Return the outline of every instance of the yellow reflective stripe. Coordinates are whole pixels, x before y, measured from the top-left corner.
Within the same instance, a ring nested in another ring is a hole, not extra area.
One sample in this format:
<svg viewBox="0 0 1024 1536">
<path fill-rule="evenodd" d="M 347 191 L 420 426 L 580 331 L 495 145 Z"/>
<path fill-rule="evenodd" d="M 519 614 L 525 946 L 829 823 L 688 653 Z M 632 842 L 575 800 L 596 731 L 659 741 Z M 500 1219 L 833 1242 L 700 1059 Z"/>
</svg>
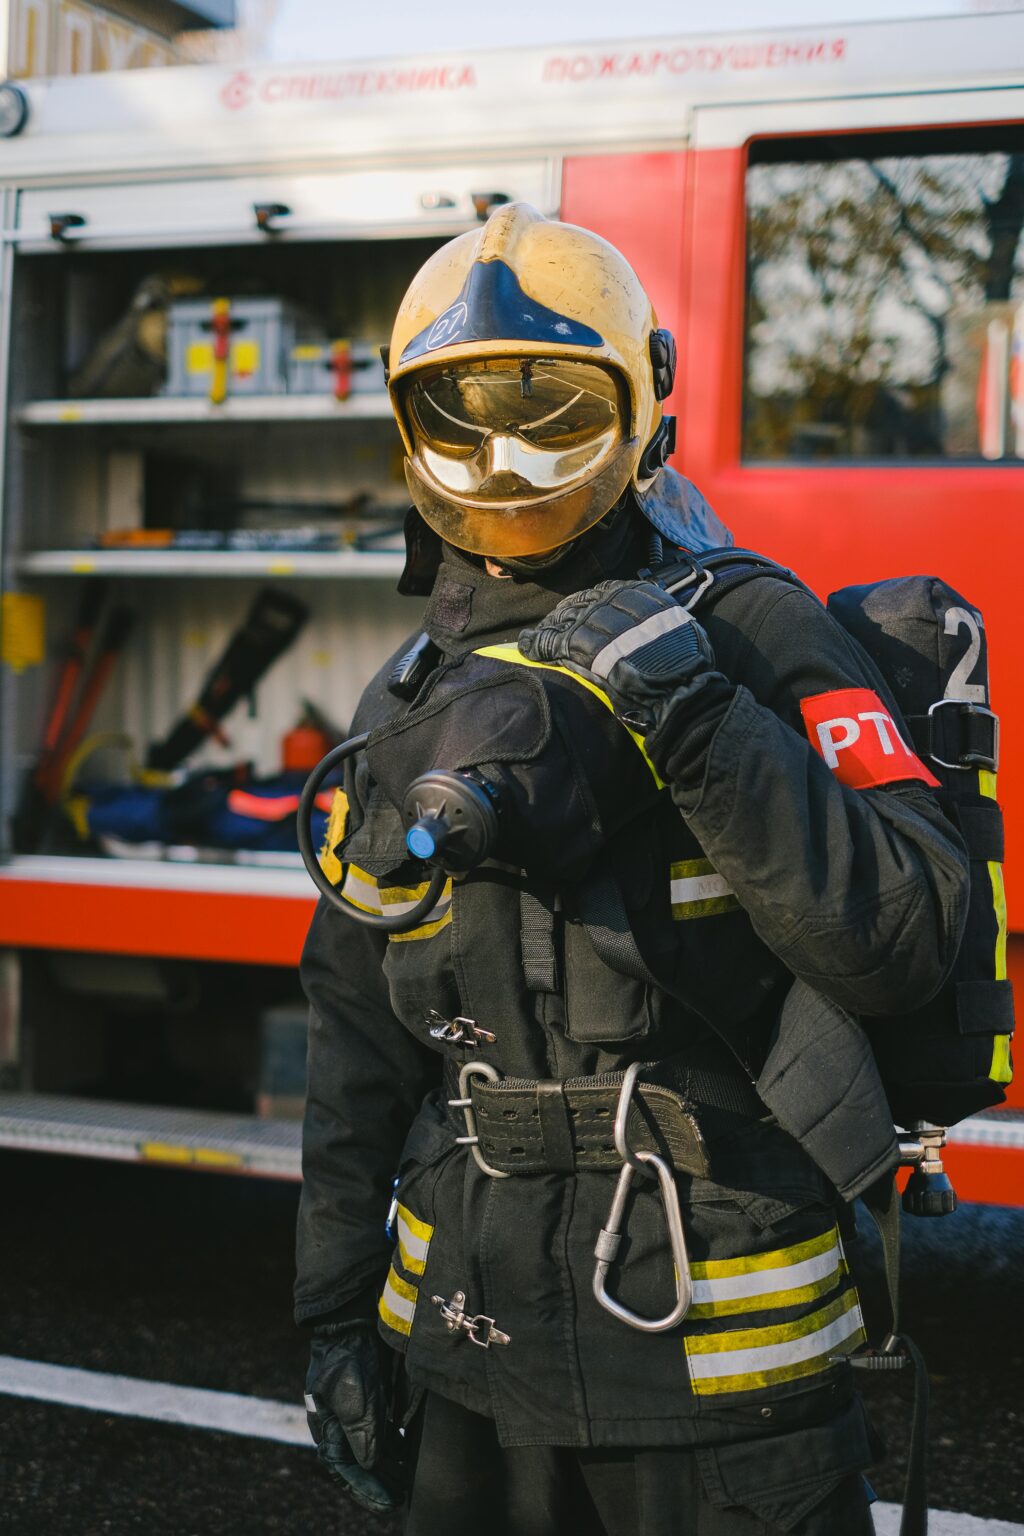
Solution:
<svg viewBox="0 0 1024 1536">
<path fill-rule="evenodd" d="M 330 881 L 336 886 L 342 877 L 343 866 L 334 853 L 334 849 L 339 845 L 345 837 L 349 807 L 348 796 L 342 788 L 336 788 L 334 793 L 323 843 L 318 856 L 320 865 Z"/>
<path fill-rule="evenodd" d="M 452 914 L 449 910 L 439 919 L 407 932 L 391 933 L 387 936 L 391 944 L 418 940 L 429 939 L 450 925 L 452 921 Z"/>
<path fill-rule="evenodd" d="M 725 878 L 719 874 L 709 860 L 700 858 L 671 863 L 670 868 L 670 898 L 672 919 L 682 920 L 712 915 L 738 909 L 739 902 Z"/>
<path fill-rule="evenodd" d="M 245 1166 L 242 1155 L 221 1150 L 156 1142 L 145 1142 L 139 1148 L 139 1155 L 144 1160 L 186 1165 L 187 1164 L 212 1168 L 236 1169 Z"/>
<path fill-rule="evenodd" d="M 387 1304 L 384 1294 L 378 1302 L 378 1315 L 385 1324 L 394 1331 L 407 1336 L 411 1335 L 411 1322 L 398 1316 Z"/>
<path fill-rule="evenodd" d="M 837 1229 L 833 1229 L 831 1243 L 822 1250 L 819 1239 L 813 1245 L 816 1251 L 794 1258 L 790 1250 L 789 1261 L 779 1265 L 711 1276 L 698 1275 L 694 1266 L 694 1302 L 689 1315 L 695 1318 L 721 1316 L 789 1307 L 814 1300 L 835 1289 L 848 1271 Z M 778 1250 L 776 1254 L 785 1254 L 787 1250 Z"/>
<path fill-rule="evenodd" d="M 836 1267 L 819 1279 L 783 1290 L 696 1303 L 691 1306 L 688 1316 L 695 1320 L 782 1309 L 814 1301 L 832 1292 L 849 1272 L 845 1259 L 840 1259 Z"/>
<path fill-rule="evenodd" d="M 398 1240 L 398 1250 L 402 1265 L 406 1271 L 420 1276 L 425 1272 L 426 1264 L 426 1259 L 417 1257 L 407 1247 L 400 1234 Z"/>
<path fill-rule="evenodd" d="M 442 889 L 441 896 L 424 923 L 409 931 L 389 934 L 389 939 L 392 944 L 431 938 L 451 923 L 452 881 L 450 877 Z M 390 887 L 380 889 L 379 894 L 383 906 L 398 914 L 404 911 L 409 911 L 424 897 L 430 882 L 424 882 L 414 888 Z"/>
<path fill-rule="evenodd" d="M 1002 866 L 997 862 L 988 860 L 988 868 L 993 895 L 993 905 L 996 917 L 997 931 L 995 950 L 995 980 L 1003 980 L 1007 979 L 1007 962 L 1006 958 L 1007 938 L 1007 911 Z"/>
<path fill-rule="evenodd" d="M 408 1282 L 398 1275 L 393 1266 L 390 1267 L 386 1288 L 392 1290 L 398 1298 L 414 1308 L 418 1295 L 417 1287 L 413 1284 Z"/>
<path fill-rule="evenodd" d="M 778 1269 L 798 1263 L 826 1252 L 837 1244 L 838 1228 L 834 1226 L 818 1236 L 787 1247 L 758 1254 L 723 1260 L 698 1261 L 691 1264 L 691 1273 L 694 1278 L 707 1279 L 745 1274 L 763 1270 Z"/>
<path fill-rule="evenodd" d="M 733 895 L 705 898 L 707 899 L 672 904 L 671 916 L 673 920 L 682 921 L 722 914 L 739 910 L 739 900 Z"/>
<path fill-rule="evenodd" d="M 837 1354 L 849 1354 L 867 1339 L 863 1321 L 850 1323 L 851 1331 L 824 1348 L 823 1352 L 804 1360 L 795 1360 L 787 1364 L 755 1371 L 691 1381 L 695 1395 L 710 1395 L 756 1391 L 821 1373 L 831 1368 L 830 1356 Z"/>
<path fill-rule="evenodd" d="M 429 887 L 429 880 L 414 887 L 382 887 L 379 892 L 381 900 L 385 905 L 394 905 L 403 904 L 412 907 L 425 895 Z M 452 882 L 450 877 L 445 884 L 438 902 L 438 908 L 451 898 Z"/>
<path fill-rule="evenodd" d="M 342 892 L 346 899 L 361 910 L 377 914 L 387 912 L 389 916 L 396 916 L 412 910 L 427 892 L 429 882 L 424 882 L 417 887 L 380 887 L 374 878 L 356 866 L 348 865 Z M 450 878 L 443 888 L 441 896 L 424 923 L 409 932 L 388 934 L 390 942 L 395 943 L 429 938 L 451 923 L 452 882 Z"/>
<path fill-rule="evenodd" d="M 1013 1080 L 1013 1070 L 1011 1052 L 1011 1037 L 1007 1035 L 999 1035 L 994 1038 L 992 1060 L 988 1074 L 991 1081 L 1000 1084 L 1010 1084 Z"/>
<path fill-rule="evenodd" d="M 1002 865 L 995 861 L 987 861 L 997 928 L 994 962 L 994 975 L 996 980 L 1007 980 L 1007 939 L 1008 921 Z M 998 1084 L 1007 1084 L 1013 1081 L 1013 1073 L 1009 1035 L 997 1035 L 993 1041 L 993 1051 L 988 1075 L 990 1080 Z M 997 775 L 989 770 L 980 770 L 978 777 L 980 794 L 993 800 L 997 797 Z"/>
<path fill-rule="evenodd" d="M 716 873 L 710 860 L 703 857 L 673 862 L 670 866 L 670 875 L 672 879 L 690 879 Z"/>
<path fill-rule="evenodd" d="M 401 1278 L 392 1266 L 389 1271 L 386 1283 L 378 1304 L 378 1313 L 385 1324 L 397 1332 L 408 1336 L 411 1332 L 418 1294 L 416 1288 Z"/>
<path fill-rule="evenodd" d="M 412 1235 L 428 1244 L 434 1233 L 434 1227 L 416 1216 L 405 1206 L 400 1201 L 397 1206 L 397 1214 L 399 1221 L 404 1223 Z"/>
<path fill-rule="evenodd" d="M 403 1268 L 413 1274 L 422 1275 L 425 1270 L 430 1241 L 433 1234 L 433 1227 L 415 1217 L 400 1202 L 397 1208 L 397 1238 L 399 1254 Z"/>
<path fill-rule="evenodd" d="M 538 662 L 522 656 L 516 644 L 498 644 L 478 649 L 475 654 L 515 665 L 552 671 L 563 675 L 590 692 L 614 715 L 614 707 L 608 695 L 593 682 L 568 668 L 556 664 Z M 621 722 L 641 753 L 659 789 L 665 787 L 646 750 L 644 737 Z"/>
<path fill-rule="evenodd" d="M 841 1298 L 797 1321 L 766 1327 L 687 1337 L 684 1341 L 692 1387 L 697 1395 L 752 1391 L 830 1369 L 829 1355 L 838 1352 L 847 1353 L 866 1338 L 857 1292 L 852 1286 Z"/>
<path fill-rule="evenodd" d="M 193 1158 L 197 1166 L 216 1168 L 240 1168 L 245 1164 L 242 1155 L 219 1150 L 199 1147 L 194 1150 Z"/>
<path fill-rule="evenodd" d="M 376 879 L 357 866 L 349 863 L 342 892 L 345 897 L 363 910 L 380 913 L 386 909 L 391 916 L 412 910 L 428 891 L 429 882 L 424 882 L 416 887 L 380 887 Z M 451 901 L 452 883 L 450 877 L 444 885 L 440 898 L 429 916 L 429 922 L 436 923 L 444 918 Z"/>
<path fill-rule="evenodd" d="M 855 1308 L 859 1309 L 858 1295 L 854 1287 L 850 1287 L 842 1296 L 826 1306 L 799 1319 L 767 1326 L 696 1335 L 686 1339 L 687 1353 L 694 1356 L 731 1354 L 739 1355 L 789 1344 L 812 1337 Z"/>
</svg>

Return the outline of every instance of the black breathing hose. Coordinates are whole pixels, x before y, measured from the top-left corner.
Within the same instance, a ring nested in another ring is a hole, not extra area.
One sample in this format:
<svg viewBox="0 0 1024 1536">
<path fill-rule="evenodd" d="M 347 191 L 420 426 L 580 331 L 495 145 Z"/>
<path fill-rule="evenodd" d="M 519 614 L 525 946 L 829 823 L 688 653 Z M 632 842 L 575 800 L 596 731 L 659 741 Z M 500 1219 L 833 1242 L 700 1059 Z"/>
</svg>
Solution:
<svg viewBox="0 0 1024 1536">
<path fill-rule="evenodd" d="M 330 881 L 320 864 L 317 852 L 313 845 L 311 820 L 316 798 L 322 784 L 334 769 L 365 747 L 369 733 L 364 733 L 347 740 L 329 752 L 311 772 L 302 791 L 297 814 L 297 833 L 300 852 L 307 870 L 321 894 L 348 917 L 369 927 L 392 933 L 408 932 L 419 926 L 437 906 L 448 877 L 446 871 L 439 867 L 433 871 L 427 891 L 411 910 L 400 915 L 392 916 L 366 911 L 343 896 L 341 889 Z"/>
</svg>

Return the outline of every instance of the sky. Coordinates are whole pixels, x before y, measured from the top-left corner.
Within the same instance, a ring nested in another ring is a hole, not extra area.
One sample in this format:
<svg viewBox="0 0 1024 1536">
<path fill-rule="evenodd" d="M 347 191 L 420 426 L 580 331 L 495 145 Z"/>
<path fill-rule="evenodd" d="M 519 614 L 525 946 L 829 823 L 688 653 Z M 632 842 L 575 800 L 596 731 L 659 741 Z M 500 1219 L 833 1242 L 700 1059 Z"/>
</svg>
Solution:
<svg viewBox="0 0 1024 1536">
<path fill-rule="evenodd" d="M 459 0 L 417 0 L 378 0 L 376 5 L 360 0 L 279 0 L 278 17 L 269 34 L 267 52 L 277 59 L 371 57 L 399 52 L 413 53 L 663 35 L 801 26 L 997 11 L 1024 10 L 1024 0 L 718 0 L 714 7 L 701 0 L 649 0 L 641 7 L 632 7 L 624 0 Z"/>
</svg>

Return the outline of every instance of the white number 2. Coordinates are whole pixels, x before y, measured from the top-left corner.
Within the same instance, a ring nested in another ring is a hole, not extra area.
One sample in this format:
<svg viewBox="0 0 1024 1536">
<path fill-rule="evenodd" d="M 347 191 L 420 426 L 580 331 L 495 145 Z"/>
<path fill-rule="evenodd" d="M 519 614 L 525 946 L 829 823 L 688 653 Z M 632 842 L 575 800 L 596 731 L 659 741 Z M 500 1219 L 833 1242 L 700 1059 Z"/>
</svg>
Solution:
<svg viewBox="0 0 1024 1536">
<path fill-rule="evenodd" d="M 945 690 L 944 698 L 976 704 L 986 705 L 987 701 L 985 684 L 969 682 L 981 652 L 981 628 L 978 616 L 966 608 L 950 607 L 945 614 L 945 634 L 951 636 L 957 634 L 961 628 L 966 627 L 971 638 L 966 652 L 953 671 Z"/>
</svg>

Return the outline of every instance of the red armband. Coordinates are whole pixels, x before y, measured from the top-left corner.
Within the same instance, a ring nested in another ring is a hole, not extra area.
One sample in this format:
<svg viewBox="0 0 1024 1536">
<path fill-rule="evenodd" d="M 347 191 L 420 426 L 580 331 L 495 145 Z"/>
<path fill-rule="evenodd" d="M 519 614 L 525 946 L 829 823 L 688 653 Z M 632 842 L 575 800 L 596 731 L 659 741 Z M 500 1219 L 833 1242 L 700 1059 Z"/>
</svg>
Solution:
<svg viewBox="0 0 1024 1536">
<path fill-rule="evenodd" d="M 842 783 L 848 787 L 865 789 L 903 780 L 917 780 L 933 787 L 940 787 L 937 779 L 905 742 L 889 711 L 876 693 L 865 688 L 847 688 L 812 696 L 801 701 L 801 712 L 811 744 Z"/>
</svg>

